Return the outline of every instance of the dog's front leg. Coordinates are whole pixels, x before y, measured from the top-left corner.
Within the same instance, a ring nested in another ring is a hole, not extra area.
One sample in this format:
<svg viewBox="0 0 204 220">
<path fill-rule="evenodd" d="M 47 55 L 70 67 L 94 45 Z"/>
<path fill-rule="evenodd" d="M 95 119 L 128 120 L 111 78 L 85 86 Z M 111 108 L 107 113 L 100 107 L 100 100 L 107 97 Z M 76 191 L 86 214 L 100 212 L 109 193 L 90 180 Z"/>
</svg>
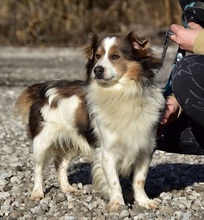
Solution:
<svg viewBox="0 0 204 220">
<path fill-rule="evenodd" d="M 148 209 L 154 209 L 158 207 L 157 201 L 149 199 L 144 189 L 145 184 L 147 175 L 151 161 L 152 157 L 152 156 L 151 152 L 150 154 L 146 153 L 145 155 L 144 151 L 138 158 L 138 159 L 135 165 L 133 181 L 133 187 L 135 200 L 137 201 L 139 205 L 144 207 Z"/>
<path fill-rule="evenodd" d="M 121 204 L 124 204 L 123 196 L 118 174 L 117 169 L 117 156 L 116 156 L 114 151 L 105 150 L 103 151 L 103 155 L 102 164 L 103 168 L 107 181 L 109 188 L 109 196 L 110 200 L 106 207 L 106 211 L 111 212 L 117 212 Z"/>
</svg>

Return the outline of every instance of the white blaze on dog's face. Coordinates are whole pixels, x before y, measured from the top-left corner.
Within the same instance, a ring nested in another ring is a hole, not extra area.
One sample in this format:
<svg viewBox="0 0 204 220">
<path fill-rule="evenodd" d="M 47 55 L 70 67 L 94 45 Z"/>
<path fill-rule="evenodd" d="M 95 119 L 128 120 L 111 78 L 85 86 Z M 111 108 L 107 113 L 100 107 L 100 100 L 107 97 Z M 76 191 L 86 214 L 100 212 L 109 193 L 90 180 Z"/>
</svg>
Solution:
<svg viewBox="0 0 204 220">
<path fill-rule="evenodd" d="M 137 62 L 134 60 L 130 60 L 127 55 L 122 52 L 126 49 L 123 49 L 129 47 L 129 49 L 138 50 L 139 52 L 140 48 L 135 48 L 137 47 L 132 44 L 132 45 L 123 38 L 122 38 L 118 36 L 114 36 L 112 37 L 107 37 L 102 40 L 99 45 L 95 53 L 95 64 L 92 73 L 92 77 L 96 79 L 98 83 L 109 85 L 119 83 L 124 80 L 132 80 L 132 79 L 136 80 L 138 76 L 138 75 L 141 71 L 141 65 Z M 128 46 L 125 44 L 129 44 Z"/>
<path fill-rule="evenodd" d="M 120 56 L 117 50 L 114 46 L 116 43 L 116 37 L 108 37 L 104 39 L 101 44 L 98 48 L 95 55 L 96 63 L 93 69 L 93 72 L 94 76 L 97 80 L 105 83 L 112 80 L 115 81 L 117 80 L 118 76 L 117 77 L 117 72 L 115 66 L 115 64 L 119 61 L 120 57 Z"/>
</svg>

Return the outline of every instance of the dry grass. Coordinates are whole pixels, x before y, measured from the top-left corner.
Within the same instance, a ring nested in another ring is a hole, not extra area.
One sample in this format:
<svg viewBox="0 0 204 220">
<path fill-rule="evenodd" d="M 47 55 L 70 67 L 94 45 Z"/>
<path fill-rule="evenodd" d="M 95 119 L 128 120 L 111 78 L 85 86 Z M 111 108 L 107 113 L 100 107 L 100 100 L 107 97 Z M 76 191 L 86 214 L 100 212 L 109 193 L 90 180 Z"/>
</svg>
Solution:
<svg viewBox="0 0 204 220">
<path fill-rule="evenodd" d="M 48 45 L 53 44 L 51 45 L 80 46 L 85 40 L 88 32 L 120 32 L 125 33 L 132 29 L 141 30 L 148 34 L 152 35 L 162 29 L 167 29 L 172 22 L 180 22 L 180 7 L 177 1 L 173 0 L 159 0 L 155 1 L 149 0 L 125 0 L 127 1 L 115 0 L 111 1 L 107 0 L 23 0 L 4 0 L 0 2 L 0 45 L 37 45 L 41 44 Z"/>
</svg>

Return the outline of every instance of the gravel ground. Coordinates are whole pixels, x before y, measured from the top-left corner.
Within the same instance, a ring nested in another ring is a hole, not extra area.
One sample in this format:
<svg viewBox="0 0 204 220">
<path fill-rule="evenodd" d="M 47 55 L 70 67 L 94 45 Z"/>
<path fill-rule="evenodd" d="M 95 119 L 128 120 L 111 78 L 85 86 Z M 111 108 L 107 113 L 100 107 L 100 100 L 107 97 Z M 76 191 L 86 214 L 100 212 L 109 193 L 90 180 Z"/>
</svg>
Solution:
<svg viewBox="0 0 204 220">
<path fill-rule="evenodd" d="M 150 197 L 155 197 L 160 204 L 158 210 L 150 211 L 140 207 L 133 202 L 131 186 L 131 179 L 126 179 L 121 181 L 127 206 L 122 206 L 118 213 L 106 213 L 103 208 L 106 202 L 105 198 L 101 198 L 99 193 L 92 191 L 90 172 L 90 162 L 85 158 L 80 158 L 74 162 L 68 173 L 71 183 L 78 188 L 78 193 L 72 194 L 64 194 L 59 191 L 54 168 L 52 162 L 48 165 L 45 171 L 45 198 L 38 203 L 35 203 L 29 200 L 30 193 L 33 186 L 33 170 L 32 149 L 26 135 L 25 128 L 19 120 L 13 116 L 13 106 L 19 94 L 25 86 L 34 82 L 51 79 L 62 78 L 74 79 L 83 77 L 83 58 L 78 49 L 40 48 L 15 48 L 8 47 L 0 49 L 0 148 L 0 219 L 31 219 L 72 220 L 79 219 L 83 220 L 90 219 L 137 219 L 146 220 L 155 219 L 159 220 L 168 219 L 189 220 L 204 219 L 204 156 L 198 155 L 189 155 L 169 153 L 160 151 L 156 151 L 153 158 L 147 180 L 146 187 L 147 192 Z M 168 72 L 175 48 L 169 48 L 169 55 L 163 71 L 158 77 L 158 84 L 161 86 L 166 79 L 166 73 Z M 161 48 L 155 47 L 156 53 L 161 54 Z"/>
</svg>

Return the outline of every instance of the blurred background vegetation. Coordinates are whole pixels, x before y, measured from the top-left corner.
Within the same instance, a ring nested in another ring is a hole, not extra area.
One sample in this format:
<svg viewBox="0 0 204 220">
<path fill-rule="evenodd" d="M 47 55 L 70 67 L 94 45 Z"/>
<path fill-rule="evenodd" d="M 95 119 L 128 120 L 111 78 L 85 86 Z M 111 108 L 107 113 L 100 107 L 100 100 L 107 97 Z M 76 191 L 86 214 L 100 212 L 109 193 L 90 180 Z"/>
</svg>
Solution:
<svg viewBox="0 0 204 220">
<path fill-rule="evenodd" d="M 113 33 L 117 32 L 122 33 L 127 33 L 131 30 L 136 30 L 150 36 L 156 44 L 159 37 L 159 33 L 163 33 L 173 22 L 180 23 L 181 10 L 177 0 L 111 0 L 113 1 L 107 0 L 0 0 L 0 45 L 29 46 L 37 46 L 41 45 L 50 46 L 80 46 L 87 40 L 87 33 L 93 32 L 100 33 Z"/>
</svg>

